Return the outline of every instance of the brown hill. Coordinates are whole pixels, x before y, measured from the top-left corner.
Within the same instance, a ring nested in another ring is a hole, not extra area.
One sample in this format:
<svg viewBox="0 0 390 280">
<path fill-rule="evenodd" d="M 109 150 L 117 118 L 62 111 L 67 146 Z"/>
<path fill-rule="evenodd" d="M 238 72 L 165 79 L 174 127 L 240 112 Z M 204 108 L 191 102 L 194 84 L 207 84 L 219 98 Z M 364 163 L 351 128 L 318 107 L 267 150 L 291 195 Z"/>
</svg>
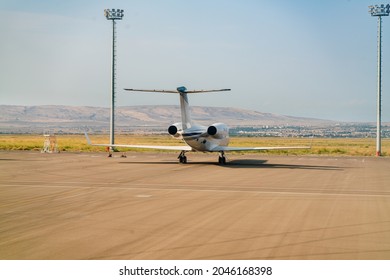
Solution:
<svg viewBox="0 0 390 280">
<path fill-rule="evenodd" d="M 106 131 L 109 129 L 110 115 L 110 109 L 99 107 L 65 106 L 52 105 L 42 106 L 22 106 L 0 105 L 0 132 L 5 133 L 40 133 L 44 130 L 51 130 L 69 132 L 79 132 L 87 126 L 95 131 Z M 201 107 L 195 106 L 191 108 L 191 113 L 194 120 L 204 125 L 209 125 L 216 122 L 223 122 L 232 127 L 239 126 L 287 125 L 308 126 L 328 125 L 335 122 L 325 120 L 296 117 L 266 113 L 236 108 L 214 107 Z M 120 130 L 139 130 L 156 129 L 165 130 L 170 124 L 181 121 L 179 106 L 132 106 L 128 107 L 116 107 L 116 128 Z"/>
</svg>

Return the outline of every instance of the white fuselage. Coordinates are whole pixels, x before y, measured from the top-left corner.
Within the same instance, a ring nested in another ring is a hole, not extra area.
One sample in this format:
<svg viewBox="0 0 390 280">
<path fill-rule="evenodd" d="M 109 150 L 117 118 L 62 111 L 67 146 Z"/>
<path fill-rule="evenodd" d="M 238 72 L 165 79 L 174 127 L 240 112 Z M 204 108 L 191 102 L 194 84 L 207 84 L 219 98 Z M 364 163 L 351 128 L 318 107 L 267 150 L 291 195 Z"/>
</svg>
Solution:
<svg viewBox="0 0 390 280">
<path fill-rule="evenodd" d="M 229 142 L 229 130 L 226 125 L 221 123 L 217 123 L 209 127 L 198 125 L 192 125 L 191 127 L 184 130 L 179 130 L 175 136 L 172 135 L 173 137 L 182 139 L 192 148 L 197 151 L 207 152 L 214 151 L 218 147 L 224 146 L 228 146 Z M 214 127 L 215 131 L 210 131 L 210 127 Z M 209 132 L 212 132 L 212 136 Z"/>
<path fill-rule="evenodd" d="M 190 111 L 187 93 L 185 87 L 179 87 L 178 89 L 180 96 L 180 102 L 182 122 L 171 125 L 168 129 L 169 134 L 173 136 L 174 138 L 183 139 L 193 150 L 207 152 L 215 151 L 216 147 L 224 147 L 228 146 L 229 142 L 229 129 L 226 124 L 220 123 L 216 123 L 208 127 L 200 125 L 195 124 L 192 120 L 190 115 Z"/>
</svg>

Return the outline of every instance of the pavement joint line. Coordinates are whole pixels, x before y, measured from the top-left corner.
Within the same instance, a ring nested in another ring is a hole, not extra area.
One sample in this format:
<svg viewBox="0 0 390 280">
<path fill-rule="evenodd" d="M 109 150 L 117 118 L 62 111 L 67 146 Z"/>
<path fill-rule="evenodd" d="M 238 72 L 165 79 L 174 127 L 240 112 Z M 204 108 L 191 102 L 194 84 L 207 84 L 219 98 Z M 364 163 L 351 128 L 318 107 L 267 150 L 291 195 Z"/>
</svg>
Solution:
<svg viewBox="0 0 390 280">
<path fill-rule="evenodd" d="M 107 189 L 111 190 L 115 189 L 120 190 L 134 190 L 167 191 L 197 192 L 200 192 L 240 193 L 266 194 L 277 195 L 290 195 L 303 196 L 307 195 L 312 196 L 342 196 L 373 197 L 390 197 L 390 193 L 388 194 L 371 194 L 337 193 L 306 192 L 276 191 L 265 191 L 259 190 L 255 191 L 251 190 L 230 190 L 210 189 L 206 189 L 172 188 L 168 187 L 164 189 L 160 188 L 149 188 L 150 184 L 136 184 L 132 187 L 122 187 L 90 186 L 70 186 L 66 185 L 46 186 L 40 186 L 24 184 L 3 184 L 2 187 L 19 187 L 42 188 L 58 188 L 81 189 Z M 142 187 L 147 187 L 146 189 Z"/>
</svg>

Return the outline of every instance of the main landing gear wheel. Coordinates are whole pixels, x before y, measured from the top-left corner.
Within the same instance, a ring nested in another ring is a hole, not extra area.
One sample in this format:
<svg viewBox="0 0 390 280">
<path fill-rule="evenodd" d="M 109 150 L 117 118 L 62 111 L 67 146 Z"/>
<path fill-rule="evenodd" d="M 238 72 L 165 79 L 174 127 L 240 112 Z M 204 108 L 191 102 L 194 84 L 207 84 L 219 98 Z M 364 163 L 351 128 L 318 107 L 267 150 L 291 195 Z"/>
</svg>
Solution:
<svg viewBox="0 0 390 280">
<path fill-rule="evenodd" d="M 187 163 L 187 157 L 185 155 L 185 151 L 182 151 L 178 157 L 179 161 L 179 162 L 184 164 Z"/>
<path fill-rule="evenodd" d="M 185 156 L 179 156 L 179 162 L 181 163 L 185 163 L 183 164 L 187 163 L 187 157 Z"/>
<path fill-rule="evenodd" d="M 226 158 L 224 154 L 224 152 L 221 152 L 218 160 L 219 164 L 224 165 L 226 164 Z"/>
</svg>

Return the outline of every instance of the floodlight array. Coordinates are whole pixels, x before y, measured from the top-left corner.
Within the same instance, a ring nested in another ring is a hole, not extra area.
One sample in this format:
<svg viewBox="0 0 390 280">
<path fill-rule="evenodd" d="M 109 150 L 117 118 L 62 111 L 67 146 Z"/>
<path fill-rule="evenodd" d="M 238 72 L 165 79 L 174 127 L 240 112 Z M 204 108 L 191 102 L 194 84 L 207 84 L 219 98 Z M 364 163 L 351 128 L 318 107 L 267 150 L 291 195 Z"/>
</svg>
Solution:
<svg viewBox="0 0 390 280">
<path fill-rule="evenodd" d="M 390 12 L 390 4 L 385 5 L 383 4 L 379 5 L 372 5 L 368 7 L 369 9 L 369 13 L 373 16 L 389 16 Z"/>
<path fill-rule="evenodd" d="M 108 20 L 121 20 L 123 18 L 124 14 L 124 10 L 118 9 L 105 9 L 104 12 L 104 14 Z"/>
</svg>

